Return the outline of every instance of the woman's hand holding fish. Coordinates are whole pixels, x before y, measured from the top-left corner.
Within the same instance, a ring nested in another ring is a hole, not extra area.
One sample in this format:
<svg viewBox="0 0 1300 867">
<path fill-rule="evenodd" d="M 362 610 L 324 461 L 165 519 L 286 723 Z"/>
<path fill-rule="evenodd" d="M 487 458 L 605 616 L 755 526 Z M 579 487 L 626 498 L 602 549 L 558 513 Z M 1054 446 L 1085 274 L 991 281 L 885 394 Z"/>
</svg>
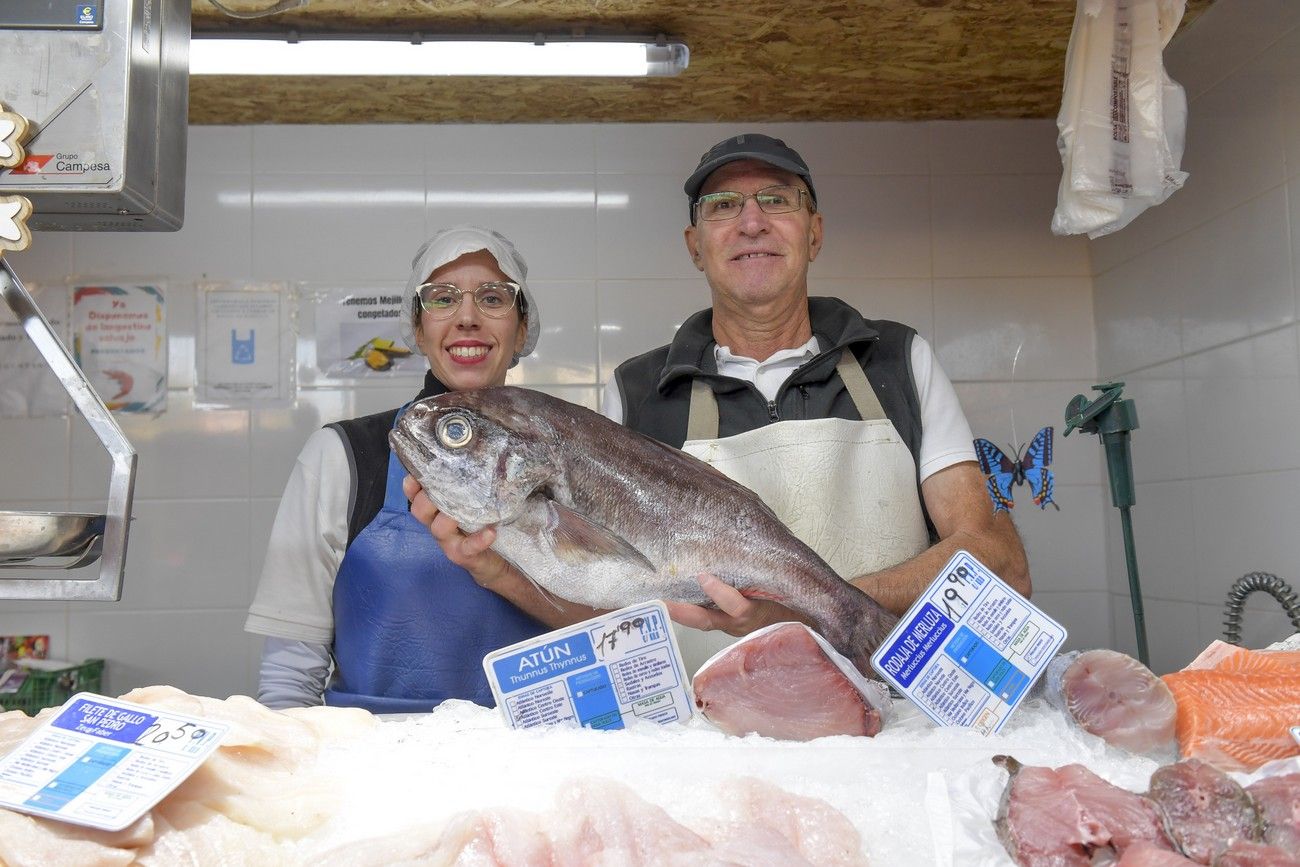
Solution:
<svg viewBox="0 0 1300 867">
<path fill-rule="evenodd" d="M 560 599 L 544 592 L 539 586 L 490 548 L 497 536 L 496 528 L 490 526 L 473 533 L 464 533 L 454 519 L 442 512 L 430 500 L 415 477 L 408 475 L 403 479 L 403 492 L 411 503 L 410 514 L 427 526 L 449 560 L 467 570 L 477 584 L 499 595 L 553 629 L 591 618 L 601 612 L 597 609 Z"/>
<path fill-rule="evenodd" d="M 722 631 L 734 636 L 743 636 L 765 626 L 783 622 L 803 622 L 815 628 L 817 624 L 808 618 L 776 602 L 749 598 L 712 574 L 705 573 L 696 577 L 703 590 L 713 601 L 717 608 L 670 601 L 665 602 L 671 618 L 681 625 L 697 629 Z"/>
<path fill-rule="evenodd" d="M 429 499 L 417 481 L 409 475 L 403 480 L 403 491 L 411 503 L 411 515 L 426 525 L 451 562 L 469 571 L 478 585 L 494 590 L 494 585 L 513 578 L 515 571 L 501 556 L 489 549 L 496 538 L 496 530 L 491 526 L 470 534 L 463 533 L 456 521 L 440 511 Z"/>
</svg>

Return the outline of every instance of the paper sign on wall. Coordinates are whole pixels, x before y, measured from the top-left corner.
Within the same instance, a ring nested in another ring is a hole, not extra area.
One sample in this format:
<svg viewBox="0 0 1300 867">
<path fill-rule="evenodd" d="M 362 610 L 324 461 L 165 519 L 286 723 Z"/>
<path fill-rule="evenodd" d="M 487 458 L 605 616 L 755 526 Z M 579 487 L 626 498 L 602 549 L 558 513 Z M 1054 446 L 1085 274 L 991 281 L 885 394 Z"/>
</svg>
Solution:
<svg viewBox="0 0 1300 867">
<path fill-rule="evenodd" d="M 69 401 L 65 390 L 7 305 L 0 304 L 0 417 L 14 418 L 62 416 L 68 413 Z M 61 340 L 65 340 L 69 296 L 65 284 L 46 288 L 27 286 L 39 308 Z"/>
<path fill-rule="evenodd" d="M 166 409 L 167 385 L 167 338 L 162 290 L 158 285 L 126 284 L 114 285 L 76 286 L 73 293 L 74 358 L 109 410 L 124 412 L 160 412 Z"/>
<path fill-rule="evenodd" d="M 203 288 L 199 294 L 201 335 L 196 403 L 225 405 L 255 402 L 261 404 L 283 402 L 292 398 L 292 336 L 288 322 L 288 307 L 283 293 L 278 287 L 242 288 Z"/>
<path fill-rule="evenodd" d="M 315 339 L 314 376 L 310 370 L 306 382 L 318 375 L 321 379 L 336 381 L 390 381 L 401 376 L 423 376 L 428 364 L 423 355 L 407 346 L 402 336 L 402 318 L 407 312 L 404 306 L 404 286 L 393 286 L 388 288 L 299 288 L 303 306 L 311 308 L 309 314 Z"/>
</svg>

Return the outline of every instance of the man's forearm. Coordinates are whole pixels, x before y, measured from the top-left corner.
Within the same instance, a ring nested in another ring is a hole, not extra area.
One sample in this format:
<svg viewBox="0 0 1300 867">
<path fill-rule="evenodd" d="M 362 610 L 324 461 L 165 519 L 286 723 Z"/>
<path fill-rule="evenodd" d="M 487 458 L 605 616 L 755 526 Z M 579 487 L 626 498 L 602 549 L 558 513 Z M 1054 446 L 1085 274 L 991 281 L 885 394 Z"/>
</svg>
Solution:
<svg viewBox="0 0 1300 867">
<path fill-rule="evenodd" d="M 1031 586 L 1026 557 L 1022 545 L 1010 520 L 1006 519 L 1005 524 L 985 532 L 957 531 L 911 559 L 890 568 L 853 578 L 850 582 L 865 591 L 884 607 L 901 616 L 933 580 L 956 551 L 963 549 L 967 550 L 1020 593 L 1029 597 Z"/>
</svg>

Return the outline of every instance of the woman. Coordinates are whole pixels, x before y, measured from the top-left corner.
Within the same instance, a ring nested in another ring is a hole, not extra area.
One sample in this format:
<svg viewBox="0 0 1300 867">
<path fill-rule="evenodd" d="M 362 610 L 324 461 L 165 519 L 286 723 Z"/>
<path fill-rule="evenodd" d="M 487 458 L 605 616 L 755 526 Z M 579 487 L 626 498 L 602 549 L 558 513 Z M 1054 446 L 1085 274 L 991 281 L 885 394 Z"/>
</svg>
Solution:
<svg viewBox="0 0 1300 867">
<path fill-rule="evenodd" d="M 455 697 L 491 706 L 494 702 L 480 663 L 486 652 L 541 634 L 547 626 L 502 596 L 502 592 L 544 618 L 554 608 L 534 590 L 513 583 L 497 592 L 478 585 L 468 571 L 450 562 L 425 525 L 411 517 L 401 485 L 406 474 L 386 440 L 403 408 L 325 426 L 309 438 L 293 470 L 277 514 L 261 580 L 245 628 L 266 636 L 259 679 L 258 700 L 273 708 L 326 704 L 364 707 L 376 712 L 418 712 Z M 511 242 L 495 232 L 470 225 L 438 231 L 416 254 L 405 293 L 404 337 L 428 359 L 430 370 L 416 399 L 451 391 L 504 384 L 507 370 L 534 349 L 540 329 L 537 308 L 526 281 L 527 266 Z"/>
</svg>

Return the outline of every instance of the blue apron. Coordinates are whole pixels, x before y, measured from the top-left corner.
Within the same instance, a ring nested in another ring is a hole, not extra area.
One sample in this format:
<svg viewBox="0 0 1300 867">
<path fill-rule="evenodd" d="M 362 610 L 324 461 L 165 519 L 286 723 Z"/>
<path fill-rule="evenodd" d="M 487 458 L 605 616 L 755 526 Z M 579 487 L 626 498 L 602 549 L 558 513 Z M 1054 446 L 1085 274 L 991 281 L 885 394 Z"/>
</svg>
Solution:
<svg viewBox="0 0 1300 867">
<path fill-rule="evenodd" d="M 482 657 L 491 651 L 541 634 L 547 628 L 495 593 L 479 586 L 466 570 L 450 562 L 426 526 L 412 516 L 401 486 L 406 472 L 394 452 L 389 455 L 385 501 L 378 515 L 353 539 L 340 565 L 333 588 L 335 680 L 324 696 L 327 705 L 362 707 L 377 713 L 426 712 L 447 699 L 466 699 L 490 708 L 495 703 L 482 668 Z"/>
</svg>

